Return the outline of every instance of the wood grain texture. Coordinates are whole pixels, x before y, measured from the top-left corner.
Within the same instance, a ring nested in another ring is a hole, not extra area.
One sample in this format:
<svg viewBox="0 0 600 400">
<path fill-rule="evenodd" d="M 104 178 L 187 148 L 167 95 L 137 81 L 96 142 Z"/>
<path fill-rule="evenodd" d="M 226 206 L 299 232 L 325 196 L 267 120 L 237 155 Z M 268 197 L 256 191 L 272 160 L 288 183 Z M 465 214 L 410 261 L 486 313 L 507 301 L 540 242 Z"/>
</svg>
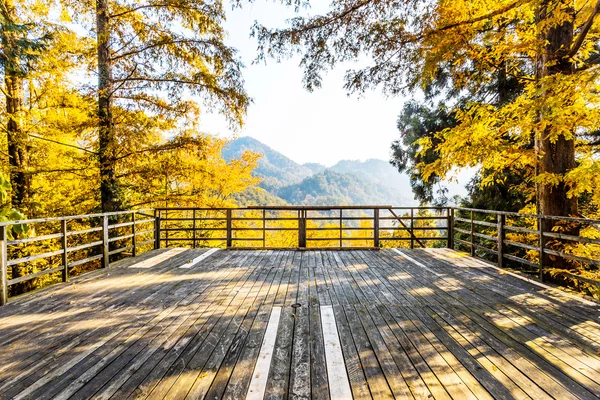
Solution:
<svg viewBox="0 0 600 400">
<path fill-rule="evenodd" d="M 580 300 L 548 286 L 536 284 L 449 249 L 354 250 L 237 250 L 210 252 L 204 249 L 177 251 L 161 248 L 12 302 L 0 310 L 0 399 L 240 399 L 250 392 L 258 398 L 279 399 L 383 398 L 448 399 L 598 399 L 600 388 L 600 305 L 590 300 Z"/>
</svg>

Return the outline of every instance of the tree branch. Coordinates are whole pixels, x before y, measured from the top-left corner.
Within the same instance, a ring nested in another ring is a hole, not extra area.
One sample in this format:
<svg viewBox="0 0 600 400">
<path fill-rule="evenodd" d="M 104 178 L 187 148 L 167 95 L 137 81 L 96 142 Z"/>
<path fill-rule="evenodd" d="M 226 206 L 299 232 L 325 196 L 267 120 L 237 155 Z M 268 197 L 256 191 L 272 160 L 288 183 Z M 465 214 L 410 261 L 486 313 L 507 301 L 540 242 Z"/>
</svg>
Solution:
<svg viewBox="0 0 600 400">
<path fill-rule="evenodd" d="M 115 79 L 114 82 L 126 82 L 137 81 L 153 83 L 175 83 L 187 85 L 200 86 L 207 88 L 209 87 L 205 84 L 198 82 L 180 79 L 170 78 L 154 78 L 146 77 L 148 78 L 142 77 L 129 77 L 127 78 Z"/>
<path fill-rule="evenodd" d="M 91 150 L 80 147 L 73 145 L 46 138 L 32 134 L 28 134 L 28 136 L 41 140 L 43 140 L 57 144 L 73 148 L 80 150 L 93 154 L 97 154 L 97 153 Z"/>
<path fill-rule="evenodd" d="M 111 18 L 116 18 L 135 12 L 143 9 L 152 8 L 169 8 L 190 9 L 194 9 L 194 7 L 186 7 L 168 3 L 163 3 L 161 4 L 147 4 L 138 6 L 119 13 L 113 14 L 108 17 Z"/>
<path fill-rule="evenodd" d="M 591 14 L 579 33 L 571 49 L 567 55 L 569 57 L 573 57 L 577 54 L 587 35 L 593 24 L 595 16 L 599 13 L 600 9 L 600 0 L 598 0 L 591 13 Z"/>
<path fill-rule="evenodd" d="M 111 57 L 111 61 L 115 61 L 122 58 L 133 55 L 138 54 L 150 49 L 161 46 L 170 44 L 187 43 L 191 42 L 194 43 L 207 43 L 206 41 L 202 41 L 193 39 L 180 39 L 178 40 L 165 40 L 150 44 L 146 46 L 132 50 L 128 52 L 116 55 Z"/>
</svg>

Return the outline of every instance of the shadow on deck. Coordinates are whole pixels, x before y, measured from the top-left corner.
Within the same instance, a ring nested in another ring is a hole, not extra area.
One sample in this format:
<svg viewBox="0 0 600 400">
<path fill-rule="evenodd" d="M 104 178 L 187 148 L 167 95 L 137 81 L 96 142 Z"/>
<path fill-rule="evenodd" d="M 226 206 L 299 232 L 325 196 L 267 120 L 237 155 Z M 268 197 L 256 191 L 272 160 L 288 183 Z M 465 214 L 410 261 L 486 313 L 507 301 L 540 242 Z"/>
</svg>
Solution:
<svg viewBox="0 0 600 400">
<path fill-rule="evenodd" d="M 359 251 L 268 251 L 163 249 L 154 251 L 10 303 L 0 311 L 0 398 L 198 399 L 203 398 L 355 398 L 490 399 L 597 398 L 600 393 L 600 305 L 502 272 L 483 262 L 448 249 Z"/>
</svg>

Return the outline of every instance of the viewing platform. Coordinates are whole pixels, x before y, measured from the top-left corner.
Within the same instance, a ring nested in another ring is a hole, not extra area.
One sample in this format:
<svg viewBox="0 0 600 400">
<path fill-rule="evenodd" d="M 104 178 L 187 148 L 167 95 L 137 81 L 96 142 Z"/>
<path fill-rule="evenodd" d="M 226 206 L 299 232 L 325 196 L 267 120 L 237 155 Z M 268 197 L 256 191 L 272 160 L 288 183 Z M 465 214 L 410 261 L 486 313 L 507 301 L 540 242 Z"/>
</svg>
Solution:
<svg viewBox="0 0 600 400">
<path fill-rule="evenodd" d="M 194 211 L 193 227 L 168 225 L 167 219 L 180 223 L 190 222 L 181 215 L 149 214 L 113 221 L 114 214 L 89 217 L 93 226 L 76 225 L 78 218 L 58 219 L 66 234 L 36 232 L 38 238 L 64 244 L 43 251 L 58 262 L 45 267 L 62 282 L 13 297 L 0 310 L 0 398 L 7 399 L 362 399 L 594 399 L 600 397 L 600 303 L 547 285 L 537 278 L 510 271 L 453 248 L 453 239 L 458 210 L 448 209 L 429 215 L 435 223 L 417 235 L 417 211 L 394 212 L 403 224 L 388 225 L 382 210 L 349 212 L 341 236 L 329 237 L 318 247 L 262 248 L 235 248 L 235 230 L 246 232 L 239 224 L 233 210 L 224 217 L 207 217 L 226 221 L 225 234 L 214 238 L 231 242 L 219 248 L 183 248 L 179 243 L 201 241 L 199 211 Z M 12 265 L 31 263 L 44 257 L 11 253 L 6 247 L 30 245 L 35 235 L 25 239 L 5 239 L 3 246 L 4 271 Z M 318 216 L 300 213 L 288 229 L 295 233 L 311 227 L 311 218 L 327 218 L 321 209 Z M 100 268 L 72 277 L 73 270 L 85 260 L 100 263 Z M 378 240 L 405 240 L 405 248 L 386 248 L 372 245 Z M 343 231 L 362 227 L 367 234 L 347 242 Z M 27 281 L 27 275 L 4 277 L 9 288 Z M 100 236 L 81 242 L 69 242 L 77 231 Z M 438 248 L 417 248 L 429 236 Z M 261 235 L 267 231 L 266 214 L 258 224 Z M 129 252 L 130 257 L 113 260 L 113 255 Z M 78 260 L 73 255 L 82 250 L 91 251 Z M 136 228 L 139 220 L 155 229 Z M 108 233 L 120 229 L 133 229 L 133 233 Z M 104 249 L 95 255 L 89 243 Z M 137 234 L 155 238 L 135 241 Z M 317 237 L 306 232 L 307 243 Z M 408 235 L 398 237 L 403 225 Z M 159 247 L 141 252 L 141 246 Z M 39 278 L 44 270 L 29 273 Z M 49 219 L 26 224 L 56 222 Z"/>
<path fill-rule="evenodd" d="M 188 399 L 292 398 L 407 398 L 465 399 L 518 398 L 595 399 L 600 392 L 600 305 L 503 272 L 464 254 L 447 249 L 318 251 L 163 249 L 155 250 L 17 300 L 0 310 L 0 397 L 5 398 L 57 399 L 110 398 Z"/>
</svg>

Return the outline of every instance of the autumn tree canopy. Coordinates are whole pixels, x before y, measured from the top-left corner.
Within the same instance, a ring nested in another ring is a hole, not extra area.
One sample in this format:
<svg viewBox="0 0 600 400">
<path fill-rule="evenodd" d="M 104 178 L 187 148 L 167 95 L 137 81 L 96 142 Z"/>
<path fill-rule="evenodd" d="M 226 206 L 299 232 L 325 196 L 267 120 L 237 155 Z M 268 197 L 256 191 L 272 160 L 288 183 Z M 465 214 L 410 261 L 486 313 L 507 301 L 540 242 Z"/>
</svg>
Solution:
<svg viewBox="0 0 600 400">
<path fill-rule="evenodd" d="M 441 91 L 479 93 L 501 74 L 515 80 L 522 89 L 520 94 L 509 101 L 495 104 L 484 96 L 472 99 L 463 107 L 456 110 L 457 125 L 436 133 L 436 156 L 433 162 L 418 165 L 423 177 L 448 175 L 457 167 L 477 166 L 486 172 L 482 186 L 501 179 L 507 168 L 531 169 L 536 187 L 536 201 L 541 213 L 553 215 L 578 215 L 577 196 L 589 192 L 597 203 L 600 199 L 600 165 L 597 147 L 590 145 L 589 136 L 599 128 L 597 96 L 600 55 L 598 45 L 598 22 L 595 18 L 600 8 L 600 2 L 558 0 L 440 1 L 404 0 L 335 0 L 326 14 L 292 19 L 285 29 L 272 29 L 256 24 L 253 30 L 260 43 L 260 58 L 289 56 L 300 53 L 305 85 L 309 90 L 319 87 L 324 73 L 338 63 L 356 59 L 363 67 L 347 71 L 345 87 L 351 93 L 379 87 L 384 93 L 392 95 L 420 90 L 440 81 L 445 82 Z M 424 153 L 434 145 L 430 137 L 417 142 Z"/>
<path fill-rule="evenodd" d="M 134 2 L 115 0 L 82 1 L 5 0 L 0 2 L 0 71 L 3 76 L 0 99 L 2 135 L 2 175 L 9 177 L 10 197 L 1 205 L 18 209 L 30 217 L 106 211 L 139 206 L 190 204 L 202 205 L 232 205 L 231 195 L 257 183 L 251 175 L 258 156 L 250 152 L 228 162 L 220 156 L 226 142 L 204 133 L 200 122 L 200 114 L 208 109 L 223 114 L 233 126 L 241 126 L 250 100 L 245 90 L 241 72 L 242 65 L 234 49 L 224 44 L 224 11 L 222 3 L 181 0 Z"/>
</svg>

